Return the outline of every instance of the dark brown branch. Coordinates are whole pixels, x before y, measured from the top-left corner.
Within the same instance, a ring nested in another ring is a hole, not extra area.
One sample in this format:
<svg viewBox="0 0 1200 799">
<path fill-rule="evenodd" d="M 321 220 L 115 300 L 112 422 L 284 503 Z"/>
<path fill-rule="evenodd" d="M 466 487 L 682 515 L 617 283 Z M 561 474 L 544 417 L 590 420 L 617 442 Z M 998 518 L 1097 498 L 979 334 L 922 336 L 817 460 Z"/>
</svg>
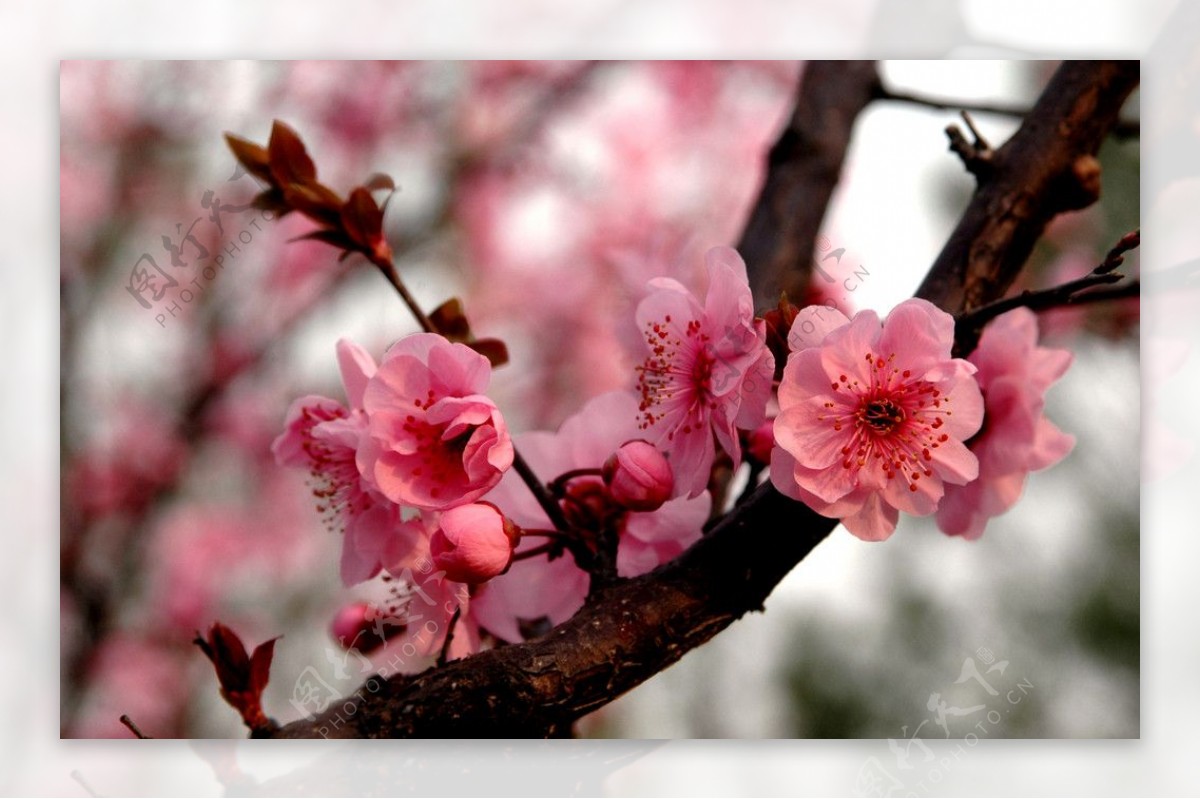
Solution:
<svg viewBox="0 0 1200 799">
<path fill-rule="evenodd" d="M 1100 166 L 1095 156 L 1103 140 L 1115 125 L 1122 105 L 1138 83 L 1139 65 L 1136 61 L 1088 61 L 1063 63 L 1018 131 L 994 153 L 992 173 L 984 178 L 939 257 L 916 294 L 953 313 L 976 308 L 1005 293 L 1019 273 L 1048 222 L 1059 213 L 1083 208 L 1096 201 L 1100 192 Z"/>
<path fill-rule="evenodd" d="M 737 247 L 746 262 L 757 308 L 775 305 L 782 289 L 798 300 L 804 297 L 811 277 L 814 246 L 830 198 L 837 183 L 851 138 L 853 123 L 873 97 L 879 80 L 874 61 L 816 62 L 806 64 L 793 113 L 783 131 L 769 152 L 763 186 Z"/>
<path fill-rule="evenodd" d="M 365 687 L 346 701 L 355 709 L 340 703 L 318 718 L 289 724 L 276 733 L 276 737 L 439 737 L 550 736 L 561 734 L 576 719 L 601 706 L 656 674 L 751 610 L 758 610 L 774 586 L 831 531 L 835 523 L 782 496 L 768 483 L 679 559 L 643 577 L 616 582 L 593 597 L 577 615 L 544 637 L 524 644 L 493 649 L 410 678 L 394 677 L 376 685 L 376 694 Z M 780 519 L 789 519 L 788 529 L 780 529 Z"/>
</svg>

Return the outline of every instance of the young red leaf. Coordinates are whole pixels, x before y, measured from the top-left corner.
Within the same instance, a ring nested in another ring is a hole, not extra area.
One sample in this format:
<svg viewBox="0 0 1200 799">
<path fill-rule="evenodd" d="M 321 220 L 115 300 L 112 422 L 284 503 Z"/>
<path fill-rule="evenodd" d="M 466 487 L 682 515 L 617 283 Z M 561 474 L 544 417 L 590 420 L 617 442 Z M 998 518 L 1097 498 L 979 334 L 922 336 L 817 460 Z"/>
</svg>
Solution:
<svg viewBox="0 0 1200 799">
<path fill-rule="evenodd" d="M 278 638 L 273 638 L 256 647 L 250 659 L 250 689 L 260 695 L 268 683 L 270 666 L 273 658 L 273 652 L 275 644 Z"/>
<path fill-rule="evenodd" d="M 270 212 L 280 217 L 284 216 L 294 211 L 286 202 L 283 192 L 275 187 L 255 195 L 251 203 L 252 207 Z"/>
<path fill-rule="evenodd" d="M 365 182 L 363 187 L 370 191 L 382 190 L 385 189 L 394 191 L 396 187 L 393 179 L 389 175 L 382 173 L 375 173 Z"/>
<path fill-rule="evenodd" d="M 464 343 L 470 341 L 472 337 L 470 327 L 460 299 L 452 297 L 429 314 L 429 318 L 438 332 L 451 341 Z"/>
<path fill-rule="evenodd" d="M 319 223 L 332 228 L 341 228 L 340 208 L 342 204 L 340 197 L 330 189 L 318 183 L 292 183 L 284 186 L 283 191 L 285 202 L 291 207 Z"/>
<path fill-rule="evenodd" d="M 506 364 L 510 360 L 507 348 L 503 341 L 493 338 L 486 338 L 468 342 L 466 342 L 467 346 L 488 358 L 493 368 L 497 368 Z"/>
<path fill-rule="evenodd" d="M 313 240 L 328 244 L 342 250 L 346 250 L 347 254 L 353 251 L 354 244 L 341 230 L 333 230 L 323 229 L 310 232 L 292 239 L 289 241 Z"/>
<path fill-rule="evenodd" d="M 224 136 L 228 145 L 238 161 L 254 176 L 268 183 L 273 182 L 267 150 L 259 145 L 230 133 L 225 133 Z"/>
<path fill-rule="evenodd" d="M 194 641 L 213 664 L 218 677 L 221 696 L 236 710 L 253 733 L 273 728 L 276 724 L 264 714 L 261 704 L 261 697 L 268 680 L 275 639 L 261 644 L 256 648 L 252 657 L 248 655 L 240 638 L 229 628 L 216 621 L 210 628 L 206 638 L 198 634 Z"/>
<path fill-rule="evenodd" d="M 307 183 L 316 181 L 316 169 L 299 135 L 290 127 L 279 120 L 275 120 L 272 129 L 267 149 L 270 168 L 277 184 L 284 186 L 294 183 Z"/>
<path fill-rule="evenodd" d="M 365 250 L 372 251 L 383 237 L 382 230 L 382 214 L 367 189 L 360 187 L 353 190 L 346 202 L 340 208 L 340 218 L 348 236 Z"/>
</svg>

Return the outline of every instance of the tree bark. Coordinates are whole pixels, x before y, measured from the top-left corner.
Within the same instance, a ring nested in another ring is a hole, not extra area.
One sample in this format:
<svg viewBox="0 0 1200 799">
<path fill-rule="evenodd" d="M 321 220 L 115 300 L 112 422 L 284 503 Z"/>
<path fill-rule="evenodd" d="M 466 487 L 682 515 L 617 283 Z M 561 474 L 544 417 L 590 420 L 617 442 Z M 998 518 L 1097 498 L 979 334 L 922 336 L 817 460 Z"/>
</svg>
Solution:
<svg viewBox="0 0 1200 799">
<path fill-rule="evenodd" d="M 737 249 L 746 262 L 757 308 L 774 307 L 782 289 L 798 304 L 805 297 L 812 272 L 812 261 L 816 239 L 833 191 L 838 182 L 856 118 L 881 88 L 875 62 L 869 61 L 808 62 L 802 77 L 794 109 L 784 130 L 767 155 L 767 172 L 757 201 L 750 214 Z"/>
<path fill-rule="evenodd" d="M 1081 209 L 1095 202 L 1100 196 L 1100 166 L 1095 156 L 1102 142 L 1116 124 L 1121 107 L 1139 82 L 1140 64 L 1136 61 L 1083 61 L 1062 63 L 1017 132 L 990 157 L 990 165 L 951 236 L 916 293 L 951 313 L 966 311 L 1003 296 L 1022 269 L 1047 223 L 1059 213 Z"/>
</svg>

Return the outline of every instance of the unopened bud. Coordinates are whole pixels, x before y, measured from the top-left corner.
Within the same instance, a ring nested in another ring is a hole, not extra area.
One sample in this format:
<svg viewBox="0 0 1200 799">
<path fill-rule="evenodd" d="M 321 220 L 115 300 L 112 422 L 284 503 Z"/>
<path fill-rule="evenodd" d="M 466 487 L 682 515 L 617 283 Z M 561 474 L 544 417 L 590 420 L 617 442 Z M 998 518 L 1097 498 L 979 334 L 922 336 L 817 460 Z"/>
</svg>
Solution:
<svg viewBox="0 0 1200 799">
<path fill-rule="evenodd" d="M 671 497 L 674 489 L 674 479 L 670 464 L 658 449 L 644 440 L 635 440 L 624 443 L 605 463 L 602 470 L 604 481 L 613 500 L 629 510 L 644 512 L 656 510 Z"/>
<path fill-rule="evenodd" d="M 750 457 L 761 464 L 769 464 L 771 459 L 771 451 L 774 445 L 774 416 L 754 430 L 746 433 L 746 449 Z"/>
<path fill-rule="evenodd" d="M 343 607 L 335 616 L 330 629 L 335 640 L 345 649 L 355 649 L 364 654 L 370 653 L 385 643 L 385 638 L 381 637 L 379 629 L 382 625 L 377 626 L 372 607 L 368 602 L 356 602 Z"/>
<path fill-rule="evenodd" d="M 520 528 L 504 516 L 495 505 L 487 502 L 478 502 L 449 509 L 441 514 L 438 528 L 431 538 L 430 551 L 436 568 L 444 571 L 447 579 L 457 582 L 472 584 L 484 582 L 506 571 L 511 563 L 514 550 L 520 539 Z"/>
</svg>

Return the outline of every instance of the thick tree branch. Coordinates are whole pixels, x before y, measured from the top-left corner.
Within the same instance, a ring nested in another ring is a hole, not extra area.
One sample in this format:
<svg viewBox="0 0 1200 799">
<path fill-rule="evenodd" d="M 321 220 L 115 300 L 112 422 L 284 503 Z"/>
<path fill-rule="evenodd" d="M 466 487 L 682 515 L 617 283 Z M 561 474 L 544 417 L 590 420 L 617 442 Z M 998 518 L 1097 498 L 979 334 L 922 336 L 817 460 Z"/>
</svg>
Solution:
<svg viewBox="0 0 1200 799">
<path fill-rule="evenodd" d="M 571 723 L 648 679 L 762 604 L 778 582 L 832 530 L 836 523 L 780 495 L 768 481 L 678 559 L 640 578 L 619 581 L 596 592 L 577 615 L 540 639 L 484 652 L 416 675 L 369 679 L 355 694 L 317 718 L 295 722 L 273 732 L 274 737 L 552 736 L 569 734 Z M 1117 111 L 1137 80 L 1137 66 L 1110 62 L 1063 66 L 1016 136 L 997 152 L 996 173 L 980 185 L 958 228 L 922 288 L 922 295 L 955 312 L 1000 298 L 1026 258 L 1032 243 L 1052 215 L 1095 198 L 1080 176 L 1079 159 L 1089 159 L 1117 119 Z M 742 238 L 772 244 L 761 252 L 795 249 L 795 218 L 785 215 L 787 191 L 774 203 L 766 198 L 762 231 Z M 789 158 L 772 159 L 763 195 L 796 179 L 798 165 Z M 818 174 L 831 191 L 837 170 Z M 848 139 L 850 129 L 843 114 L 839 131 Z M 827 108 L 840 107 L 820 89 L 808 89 L 830 100 Z M 757 260 L 759 278 L 768 259 Z M 811 66 L 805 82 L 815 81 Z"/>
<path fill-rule="evenodd" d="M 374 686 L 369 682 L 344 704 L 337 704 L 316 720 L 298 721 L 279 730 L 275 737 L 472 737 L 553 736 L 568 734 L 573 721 L 607 703 L 678 660 L 683 654 L 702 644 L 749 611 L 759 609 L 774 586 L 832 530 L 837 521 L 819 516 L 766 485 L 680 558 L 643 577 L 621 581 L 593 596 L 575 617 L 542 638 L 524 644 L 498 648 L 410 677 L 396 676 Z M 787 529 L 781 529 L 780 519 L 789 519 Z"/>
<path fill-rule="evenodd" d="M 952 235 L 916 294 L 953 313 L 973 309 L 1004 294 L 1017 276 L 1049 221 L 1059 213 L 1087 207 L 1100 196 L 1100 166 L 1095 156 L 1101 144 L 1117 122 L 1120 109 L 1139 81 L 1138 61 L 1084 61 L 1063 63 L 1017 132 L 992 155 L 990 173 L 979 178 L 979 186 Z"/>
<path fill-rule="evenodd" d="M 805 66 L 795 106 L 789 122 L 769 152 L 763 186 L 737 247 L 746 262 L 757 308 L 775 305 L 782 289 L 798 301 L 804 297 L 810 280 L 815 242 L 830 198 L 838 181 L 856 118 L 876 94 L 879 80 L 875 61 L 811 62 Z"/>
</svg>

